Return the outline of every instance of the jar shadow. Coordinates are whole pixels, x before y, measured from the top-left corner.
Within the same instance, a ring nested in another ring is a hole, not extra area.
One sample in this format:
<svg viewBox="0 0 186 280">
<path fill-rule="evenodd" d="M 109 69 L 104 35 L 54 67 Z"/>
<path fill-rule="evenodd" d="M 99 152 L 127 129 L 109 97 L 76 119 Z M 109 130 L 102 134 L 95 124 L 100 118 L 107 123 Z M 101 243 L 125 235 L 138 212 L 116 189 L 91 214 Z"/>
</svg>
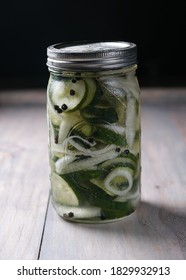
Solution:
<svg viewBox="0 0 186 280">
<path fill-rule="evenodd" d="M 60 252 L 63 252 L 62 258 L 77 259 L 148 259 L 186 259 L 186 209 L 176 208 L 170 208 L 155 204 L 146 201 L 142 201 L 136 211 L 136 212 L 127 217 L 122 220 L 111 223 L 101 224 L 93 224 L 73 223 L 69 222 L 59 223 L 61 233 L 64 229 L 66 233 L 66 240 L 64 244 L 63 235 L 60 236 L 57 244 L 60 244 Z M 64 256 L 64 250 L 66 253 Z M 71 244 L 70 246 L 66 244 Z"/>
<path fill-rule="evenodd" d="M 160 242 L 163 240 L 173 240 L 177 239 L 183 254 L 186 259 L 186 207 L 181 209 L 182 208 L 166 207 L 150 203 L 151 202 L 142 201 L 136 211 L 136 212 L 127 217 L 122 220 L 113 223 L 101 224 L 91 224 L 77 225 L 80 227 L 84 227 L 101 232 L 102 230 L 106 234 L 111 236 L 116 235 L 121 235 L 137 237 L 138 240 L 143 239 L 148 239 L 155 240 Z"/>
</svg>

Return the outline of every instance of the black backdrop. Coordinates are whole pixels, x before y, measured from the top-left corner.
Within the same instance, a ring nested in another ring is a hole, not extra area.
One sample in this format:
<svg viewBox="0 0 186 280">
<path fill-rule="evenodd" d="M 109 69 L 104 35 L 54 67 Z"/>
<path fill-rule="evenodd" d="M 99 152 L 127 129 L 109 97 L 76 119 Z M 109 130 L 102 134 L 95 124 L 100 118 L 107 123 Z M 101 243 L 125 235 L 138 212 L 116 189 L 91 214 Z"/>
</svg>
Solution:
<svg viewBox="0 0 186 280">
<path fill-rule="evenodd" d="M 98 1 L 78 0 L 80 1 L 46 0 L 34 0 L 30 1 L 20 0 L 15 1 L 7 0 L 1 4 L 0 29 L 1 38 L 0 49 L 1 58 L 0 61 L 0 84 L 1 88 L 46 87 L 48 77 L 48 73 L 46 65 L 46 49 L 48 45 L 64 41 L 85 40 L 119 40 L 130 41 L 136 43 L 138 47 L 139 66 L 138 71 L 139 80 L 142 86 L 182 86 L 186 85 L 186 70 L 185 66 L 186 58 L 186 35 L 186 10 L 184 6 L 184 1 L 156 1 L 142 0 L 134 1 L 130 0 Z"/>
</svg>

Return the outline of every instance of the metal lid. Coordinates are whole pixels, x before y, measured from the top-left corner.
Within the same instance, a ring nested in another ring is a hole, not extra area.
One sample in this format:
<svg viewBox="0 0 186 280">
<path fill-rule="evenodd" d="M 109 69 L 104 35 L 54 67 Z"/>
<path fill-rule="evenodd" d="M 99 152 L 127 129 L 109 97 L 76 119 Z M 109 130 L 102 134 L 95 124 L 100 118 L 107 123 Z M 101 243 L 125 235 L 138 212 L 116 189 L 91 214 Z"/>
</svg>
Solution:
<svg viewBox="0 0 186 280">
<path fill-rule="evenodd" d="M 137 48 L 134 43 L 119 41 L 101 41 L 97 42 L 89 41 L 80 41 L 82 42 L 65 43 L 61 43 L 52 45 L 47 48 L 47 56 L 48 54 L 47 65 L 50 70 L 56 71 L 65 70 L 81 71 L 85 70 L 92 71 L 107 70 L 116 69 L 124 67 L 133 65 L 137 63 Z"/>
</svg>

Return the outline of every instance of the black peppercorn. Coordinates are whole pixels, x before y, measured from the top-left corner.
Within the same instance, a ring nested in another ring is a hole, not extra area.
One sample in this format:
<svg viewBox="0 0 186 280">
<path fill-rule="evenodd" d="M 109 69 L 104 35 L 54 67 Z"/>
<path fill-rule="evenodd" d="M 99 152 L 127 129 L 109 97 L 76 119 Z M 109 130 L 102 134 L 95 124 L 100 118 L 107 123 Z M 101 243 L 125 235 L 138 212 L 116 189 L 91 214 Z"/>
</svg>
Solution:
<svg viewBox="0 0 186 280">
<path fill-rule="evenodd" d="M 57 112 L 59 108 L 59 106 L 58 105 L 54 105 L 54 108 Z"/>
<path fill-rule="evenodd" d="M 124 152 L 125 155 L 128 155 L 129 154 L 129 150 L 127 148 Z"/>
<path fill-rule="evenodd" d="M 69 218 L 73 218 L 74 217 L 74 213 L 73 212 L 69 212 L 68 215 Z"/>
<path fill-rule="evenodd" d="M 64 103 L 61 107 L 63 111 L 64 109 L 64 111 L 68 109 L 68 106 L 65 104 Z"/>
<path fill-rule="evenodd" d="M 58 144 L 58 136 L 55 136 L 54 142 L 56 143 L 54 144 Z"/>
<path fill-rule="evenodd" d="M 59 113 L 62 113 L 62 109 L 61 108 L 60 109 L 58 105 L 54 105 L 54 109 Z"/>
<path fill-rule="evenodd" d="M 72 88 L 70 91 L 70 95 L 73 96 L 75 95 L 75 92 Z"/>
</svg>

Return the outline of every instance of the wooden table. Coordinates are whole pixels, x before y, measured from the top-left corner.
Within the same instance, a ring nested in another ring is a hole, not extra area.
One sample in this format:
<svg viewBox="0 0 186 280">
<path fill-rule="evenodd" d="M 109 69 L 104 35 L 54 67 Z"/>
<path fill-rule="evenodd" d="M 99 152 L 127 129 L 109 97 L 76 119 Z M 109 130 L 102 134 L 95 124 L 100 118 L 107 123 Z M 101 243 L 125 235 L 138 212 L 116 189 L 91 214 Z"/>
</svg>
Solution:
<svg viewBox="0 0 186 280">
<path fill-rule="evenodd" d="M 25 91 L 0 92 L 0 226 L 0 259 L 72 259 L 76 260 L 87 259 L 178 259 L 186 259 L 186 89 L 142 89 L 142 203 L 135 213 L 123 220 L 115 223 L 98 225 L 84 224 L 75 224 L 64 221 L 58 216 L 51 205 L 49 197 L 49 191 L 47 139 L 47 126 L 45 114 L 45 96 L 44 91 Z"/>
</svg>

